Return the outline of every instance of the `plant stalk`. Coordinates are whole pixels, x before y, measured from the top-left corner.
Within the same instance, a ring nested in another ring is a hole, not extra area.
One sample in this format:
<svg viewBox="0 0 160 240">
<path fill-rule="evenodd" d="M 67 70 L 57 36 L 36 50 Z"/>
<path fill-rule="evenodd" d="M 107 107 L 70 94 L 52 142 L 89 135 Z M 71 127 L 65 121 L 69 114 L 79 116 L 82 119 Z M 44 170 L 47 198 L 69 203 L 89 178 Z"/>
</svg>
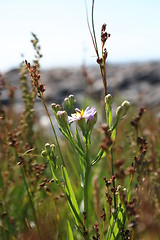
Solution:
<svg viewBox="0 0 160 240">
<path fill-rule="evenodd" d="M 113 148 L 111 148 L 111 157 L 112 171 L 112 176 L 114 176 L 114 167 L 113 154 Z M 117 207 L 116 203 L 116 199 L 115 188 L 115 179 L 113 179 L 113 183 L 114 193 L 114 205 L 115 211 Z"/>
<path fill-rule="evenodd" d="M 41 99 L 41 100 L 43 104 L 46 111 L 48 117 L 53 131 L 56 141 L 58 149 L 62 162 L 63 166 L 65 166 L 64 160 L 62 154 L 60 147 L 60 146 L 57 136 L 56 132 L 51 119 L 50 115 L 48 111 L 48 109 L 44 100 L 43 94 L 40 95 Z"/>
<path fill-rule="evenodd" d="M 85 174 L 84 189 L 84 210 L 86 214 L 85 226 L 87 231 L 88 231 L 89 225 L 89 216 L 88 201 L 88 194 L 89 178 L 90 170 L 91 168 L 89 156 L 89 152 L 88 139 L 88 134 L 86 137 L 86 165 Z M 89 239 L 89 235 L 87 233 L 86 239 Z"/>
<path fill-rule="evenodd" d="M 38 232 L 41 240 L 42 240 L 42 236 L 41 235 L 39 226 L 37 218 L 35 209 L 34 204 L 32 200 L 32 199 L 29 188 L 26 178 L 24 171 L 20 165 L 20 167 L 23 179 L 27 192 L 31 206 L 32 210 L 35 220 L 37 227 Z"/>
</svg>

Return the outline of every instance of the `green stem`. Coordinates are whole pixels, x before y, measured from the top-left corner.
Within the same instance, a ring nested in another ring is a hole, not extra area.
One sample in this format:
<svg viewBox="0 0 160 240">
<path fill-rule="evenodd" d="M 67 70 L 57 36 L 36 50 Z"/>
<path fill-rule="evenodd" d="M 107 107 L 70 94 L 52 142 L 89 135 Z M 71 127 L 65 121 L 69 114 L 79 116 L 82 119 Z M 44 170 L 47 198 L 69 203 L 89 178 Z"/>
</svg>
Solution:
<svg viewBox="0 0 160 240">
<path fill-rule="evenodd" d="M 89 152 L 88 139 L 88 134 L 86 137 L 86 167 L 85 174 L 84 189 L 84 210 L 86 214 L 86 219 L 85 224 L 86 230 L 88 230 L 89 224 L 89 216 L 88 201 L 88 194 L 89 178 L 90 170 L 91 168 L 89 156 Z M 89 235 L 87 233 L 86 239 L 89 239 Z"/>
<path fill-rule="evenodd" d="M 114 167 L 113 154 L 113 150 L 111 147 L 111 154 L 112 168 L 112 176 L 114 176 Z M 116 211 L 116 206 L 117 208 L 116 204 L 116 200 L 115 187 L 115 179 L 113 179 L 113 183 L 114 193 L 114 207 Z"/>
<path fill-rule="evenodd" d="M 63 135 L 65 136 L 72 146 L 73 147 L 77 150 L 82 157 L 86 156 L 85 155 L 85 154 L 81 148 L 77 145 L 73 139 L 73 138 L 70 134 L 68 135 L 69 134 L 64 131 L 62 130 L 64 129 L 59 128 Z"/>
<path fill-rule="evenodd" d="M 105 97 L 107 94 L 107 86 L 106 79 L 106 75 L 105 70 L 106 72 L 106 66 L 105 68 L 102 64 L 98 65 L 100 66 L 100 69 L 103 83 L 104 87 L 104 91 Z M 104 63 L 104 65 L 105 65 L 105 64 Z"/>
<path fill-rule="evenodd" d="M 92 27 L 94 40 L 96 53 L 99 60 L 99 58 L 98 48 L 97 44 L 95 31 L 94 24 L 94 0 L 92 2 Z"/>
<path fill-rule="evenodd" d="M 117 127 L 118 123 L 118 120 L 120 119 L 116 118 L 116 122 L 114 124 L 109 130 L 113 132 L 113 130 Z"/>
<path fill-rule="evenodd" d="M 74 148 L 78 151 L 81 156 L 84 157 L 85 153 L 84 155 L 83 149 L 80 148 L 73 139 L 73 137 L 70 129 L 68 125 L 68 130 L 67 128 L 68 132 L 68 136 L 69 136 L 68 138 L 66 134 L 66 137 Z"/>
<path fill-rule="evenodd" d="M 57 136 L 56 132 L 51 119 L 50 115 L 48 111 L 48 109 L 44 100 L 43 95 L 43 94 L 40 95 L 41 99 L 41 100 L 43 104 L 46 111 L 48 117 L 53 131 L 56 141 L 58 149 L 62 162 L 63 166 L 65 166 L 64 160 L 62 154 L 60 147 L 60 146 Z"/>
<path fill-rule="evenodd" d="M 104 87 L 105 97 L 107 94 L 107 80 L 106 67 L 106 63 L 103 59 L 104 64 L 103 67 L 104 67 L 103 72 L 104 70 L 103 79 Z"/>
<path fill-rule="evenodd" d="M 40 237 L 40 239 L 42 239 L 40 231 L 38 222 L 35 209 L 34 204 L 32 200 L 31 194 L 29 188 L 26 178 L 24 171 L 20 165 L 20 167 L 23 179 L 27 192 L 31 206 L 34 217 L 37 227 L 38 232 Z"/>
<path fill-rule="evenodd" d="M 88 221 L 89 217 L 88 208 L 88 186 L 89 180 L 90 166 L 87 166 L 85 174 L 85 178 L 84 189 L 84 210 L 86 213 L 86 227 L 88 230 Z"/>
</svg>

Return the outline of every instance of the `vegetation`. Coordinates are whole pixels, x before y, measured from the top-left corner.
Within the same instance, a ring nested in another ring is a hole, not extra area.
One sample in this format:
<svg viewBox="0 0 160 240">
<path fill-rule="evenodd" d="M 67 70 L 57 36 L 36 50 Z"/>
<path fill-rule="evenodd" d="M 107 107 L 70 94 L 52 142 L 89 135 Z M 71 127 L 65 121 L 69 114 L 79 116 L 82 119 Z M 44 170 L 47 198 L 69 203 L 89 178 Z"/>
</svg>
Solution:
<svg viewBox="0 0 160 240">
<path fill-rule="evenodd" d="M 14 88 L 7 86 L 11 102 L 7 108 L 0 101 L 0 214 L 0 233 L 1 239 L 66 239 L 70 240 L 75 239 L 105 239 L 109 240 L 120 239 L 159 239 L 160 233 L 160 153 L 159 149 L 160 141 L 158 137 L 160 132 L 159 121 L 156 109 L 147 109 L 141 108 L 138 112 L 137 107 L 124 100 L 114 111 L 113 104 L 115 100 L 111 94 L 107 92 L 107 80 L 106 67 L 107 51 L 105 47 L 106 41 L 110 36 L 106 31 L 106 25 L 102 24 L 101 35 L 101 57 L 98 49 L 94 25 L 94 0 L 92 6 L 92 28 L 88 25 L 92 40 L 97 56 L 97 62 L 100 67 L 104 89 L 104 104 L 96 103 L 97 108 L 103 111 L 102 123 L 97 120 L 100 113 L 92 106 L 81 106 L 84 110 L 78 109 L 73 95 L 67 96 L 61 105 L 55 103 L 51 104 L 61 135 L 59 139 L 44 99 L 44 94 L 47 89 L 41 81 L 39 61 L 41 57 L 39 42 L 34 33 L 32 41 L 35 52 L 35 59 L 32 64 L 26 61 L 20 65 L 20 82 L 24 106 L 24 110 L 19 117 L 14 111 Z M 53 138 L 49 138 L 40 126 L 34 109 L 34 105 L 36 97 L 40 98 L 50 122 L 53 133 Z M 1 90 L 5 84 L 4 77 L 0 75 Z M 95 101 L 89 100 L 94 105 Z M 39 126 L 35 131 L 35 125 Z M 28 78 L 28 71 L 31 77 Z"/>
</svg>

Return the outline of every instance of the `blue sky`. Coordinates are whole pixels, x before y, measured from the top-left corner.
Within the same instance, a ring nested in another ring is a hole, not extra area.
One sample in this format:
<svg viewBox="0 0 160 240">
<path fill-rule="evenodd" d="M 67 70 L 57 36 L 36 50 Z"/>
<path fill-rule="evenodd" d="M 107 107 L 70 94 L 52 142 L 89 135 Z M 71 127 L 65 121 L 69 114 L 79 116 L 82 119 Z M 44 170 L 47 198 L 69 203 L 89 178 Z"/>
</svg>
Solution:
<svg viewBox="0 0 160 240">
<path fill-rule="evenodd" d="M 85 5 L 84 0 L 13 0 L 0 0 L 0 27 L 1 31 L 0 38 L 0 71 L 6 71 L 13 67 L 17 67 L 22 60 L 21 56 L 22 52 L 28 61 L 32 61 L 34 53 L 30 42 L 31 36 L 32 31 L 39 37 L 43 56 L 41 63 L 42 68 L 48 68 L 60 66 L 72 66 L 80 65 L 84 62 L 87 64 L 94 64 L 96 60 L 95 54 L 87 25 Z M 109 54 L 108 59 L 109 62 L 124 62 L 160 60 L 160 0 L 95 0 L 95 22 L 97 38 L 100 46 L 100 34 L 101 26 L 104 22 L 107 23 L 107 31 L 111 33 L 111 38 L 108 39 L 106 46 Z M 91 19 L 91 0 L 87 0 L 89 19 Z"/>
</svg>

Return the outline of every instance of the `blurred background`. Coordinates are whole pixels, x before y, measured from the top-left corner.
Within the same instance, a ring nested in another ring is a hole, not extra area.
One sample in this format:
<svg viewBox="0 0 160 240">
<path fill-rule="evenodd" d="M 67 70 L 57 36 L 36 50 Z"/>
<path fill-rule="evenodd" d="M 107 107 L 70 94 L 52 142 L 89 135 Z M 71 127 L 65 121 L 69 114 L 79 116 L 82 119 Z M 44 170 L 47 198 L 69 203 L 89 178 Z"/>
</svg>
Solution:
<svg viewBox="0 0 160 240">
<path fill-rule="evenodd" d="M 36 96 L 25 64 L 20 69 L 20 63 L 26 59 L 32 65 L 36 55 L 31 42 L 33 38 L 31 31 L 37 35 L 43 56 L 40 60 L 41 83 L 45 84 L 46 90 L 44 94 L 45 101 L 58 137 L 62 135 L 58 128 L 51 104 L 56 103 L 62 104 L 63 100 L 71 94 L 75 95 L 77 107 L 84 109 L 88 106 L 97 108 L 98 120 L 93 137 L 93 143 L 90 153 L 92 154 L 91 159 L 95 159 L 95 155 L 104 136 L 101 130 L 102 124 L 106 121 L 104 117 L 104 91 L 99 66 L 96 62 L 96 57 L 87 23 L 87 14 L 91 26 L 91 14 L 92 0 L 0 0 L 0 200 L 0 239 L 34 240 L 39 239 L 36 234 L 36 219 L 33 205 L 35 205 L 39 226 L 45 239 L 66 239 L 66 219 L 71 219 L 68 213 L 66 202 L 60 189 L 51 180 L 51 172 L 48 165 L 48 161 L 40 156 L 46 142 L 55 143 L 50 123 L 40 99 Z M 159 223 L 160 209 L 159 176 L 160 114 L 160 0 L 95 0 L 95 9 L 94 14 L 96 34 L 99 48 L 101 48 L 101 27 L 103 23 L 107 23 L 107 32 L 111 34 L 106 43 L 108 53 L 107 64 L 107 70 L 108 92 L 114 95 L 113 116 L 115 116 L 117 106 L 121 104 L 124 99 L 131 102 L 130 112 L 119 127 L 117 141 L 114 154 L 115 162 L 122 162 L 116 170 L 119 175 L 120 181 L 115 185 L 129 186 L 129 196 L 135 193 L 135 188 L 138 201 L 131 200 L 127 206 L 129 215 L 132 220 L 132 211 L 136 216 L 136 221 L 126 225 L 135 227 L 136 222 L 143 236 L 135 239 L 155 239 L 153 235 L 159 232 Z M 109 180 L 112 174 L 109 161 L 103 161 L 94 172 L 98 177 L 94 178 L 93 185 L 89 191 L 90 198 L 96 203 L 95 212 L 91 202 L 93 223 L 95 223 L 94 211 L 100 219 L 103 202 L 101 196 L 105 196 L 106 190 L 103 179 L 105 175 Z M 63 138 L 59 138 L 68 173 L 71 178 L 79 206 L 83 207 L 82 194 L 79 184 L 79 171 L 74 157 L 75 153 Z M 132 181 L 132 176 L 126 179 L 125 175 L 129 173 L 133 174 L 133 158 L 138 171 L 137 180 Z M 137 121 L 138 108 L 143 107 L 147 110 L 139 126 L 140 116 Z M 137 181 L 142 184 L 142 190 L 138 197 Z M 147 146 L 145 138 L 148 141 L 147 158 L 143 159 Z M 121 187 L 122 196 L 127 196 L 127 192 Z M 150 233 L 149 238 L 144 234 L 146 230 Z M 131 127 L 130 121 L 135 125 L 135 129 Z M 105 221 L 109 223 L 109 213 Z M 150 177 L 149 183 L 144 179 Z M 98 226 L 93 226 L 97 232 Z M 103 223 L 105 231 L 107 225 Z M 91 193 L 94 189 L 94 197 Z M 105 219 L 105 213 L 103 209 L 103 215 Z M 132 166 L 129 171 L 128 166 Z M 108 210 L 112 210 L 110 205 Z M 118 229 L 118 224 L 114 229 Z"/>
<path fill-rule="evenodd" d="M 42 68 L 46 68 L 70 66 L 80 66 L 84 61 L 88 64 L 95 64 L 96 59 L 87 24 L 86 13 L 85 0 L 62 0 L 58 1 L 54 0 L 35 0 L 33 1 L 29 0 L 25 1 L 15 0 L 1 0 L 0 5 L 0 23 L 1 27 L 0 50 L 0 71 L 6 71 L 12 68 L 18 67 L 22 59 L 21 54 L 28 60 L 32 59 L 33 53 L 30 41 L 32 31 L 36 34 L 40 40 L 43 56 L 41 63 Z M 147 61 L 160 60 L 160 33 L 159 29 L 160 25 L 160 18 L 159 14 L 160 8 L 160 0 L 134 0 L 129 1 L 125 0 L 120 1 L 116 0 L 112 1 L 106 0 L 95 0 L 95 24 L 97 37 L 100 41 L 100 31 L 103 23 L 107 23 L 107 31 L 112 34 L 107 43 L 107 47 L 109 54 L 108 61 L 113 63 Z M 89 20 L 91 20 L 91 0 L 86 0 Z"/>
</svg>

